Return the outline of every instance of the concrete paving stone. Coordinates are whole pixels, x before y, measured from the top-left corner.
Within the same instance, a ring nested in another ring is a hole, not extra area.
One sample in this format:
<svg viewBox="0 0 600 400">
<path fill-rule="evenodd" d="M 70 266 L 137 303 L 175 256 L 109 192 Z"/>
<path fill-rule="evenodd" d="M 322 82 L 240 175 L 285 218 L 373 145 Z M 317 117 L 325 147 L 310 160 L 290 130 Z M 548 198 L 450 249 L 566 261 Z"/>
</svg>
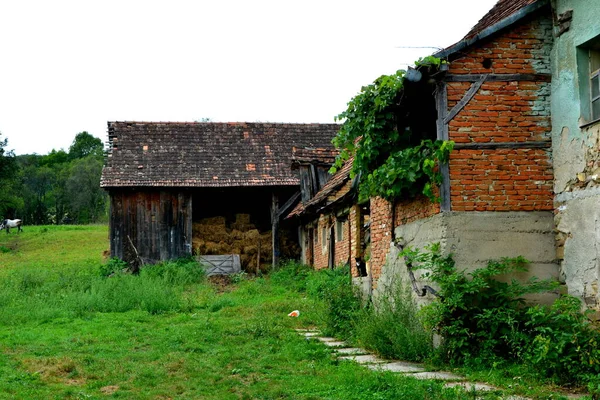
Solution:
<svg viewBox="0 0 600 400">
<path fill-rule="evenodd" d="M 334 342 L 324 341 L 326 342 L 322 342 L 327 346 L 332 347 L 343 347 L 347 346 L 347 343 L 342 341 L 332 341 Z"/>
<path fill-rule="evenodd" d="M 447 380 L 464 380 L 465 378 L 461 376 L 448 372 L 436 371 L 438 372 L 422 372 L 409 375 L 418 379 Z"/>
<path fill-rule="evenodd" d="M 317 337 L 315 336 L 316 339 L 320 341 L 325 343 L 326 342 L 338 342 L 339 340 L 335 338 L 329 337 Z"/>
<path fill-rule="evenodd" d="M 304 332 L 300 334 L 308 338 L 316 338 L 319 334 L 319 332 Z"/>
<path fill-rule="evenodd" d="M 344 360 L 354 361 L 360 364 L 368 364 L 383 363 L 386 361 L 384 360 L 379 358 L 374 355 L 369 354 L 365 355 L 354 355 L 342 356 L 337 359 Z"/>
<path fill-rule="evenodd" d="M 464 388 L 467 391 L 495 391 L 500 389 L 493 386 L 481 383 L 473 382 L 451 382 L 444 385 L 446 387 L 455 387 L 459 386 Z"/>
<path fill-rule="evenodd" d="M 395 372 L 402 373 L 414 373 L 423 372 L 426 370 L 418 364 L 406 362 L 392 362 L 373 365 L 368 365 L 367 368 L 374 370 Z"/>
<path fill-rule="evenodd" d="M 339 348 L 335 349 L 336 353 L 348 355 L 360 355 L 369 354 L 369 352 L 363 349 L 359 348 Z"/>
<path fill-rule="evenodd" d="M 310 328 L 298 328 L 293 330 L 297 331 L 296 332 L 300 333 L 309 332 L 313 332 L 318 333 L 319 331 L 318 329 Z"/>
</svg>

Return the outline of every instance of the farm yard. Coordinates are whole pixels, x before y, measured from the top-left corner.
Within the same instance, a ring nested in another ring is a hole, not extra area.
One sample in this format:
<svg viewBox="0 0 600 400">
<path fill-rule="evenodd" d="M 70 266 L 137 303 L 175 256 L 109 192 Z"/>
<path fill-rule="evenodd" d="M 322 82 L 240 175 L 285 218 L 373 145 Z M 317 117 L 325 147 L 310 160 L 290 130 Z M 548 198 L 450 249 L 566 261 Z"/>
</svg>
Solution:
<svg viewBox="0 0 600 400">
<path fill-rule="evenodd" d="M 204 277 L 196 264 L 187 260 L 147 267 L 137 276 L 115 272 L 121 264 L 109 261 L 103 256 L 108 246 L 106 225 L 89 226 L 29 226 L 20 234 L 0 235 L 0 399 L 82 399 L 86 398 L 187 399 L 341 399 L 401 398 L 406 399 L 465 399 L 474 396 L 458 388 L 443 388 L 440 382 L 419 380 L 370 370 L 352 362 L 339 362 L 325 345 L 297 335 L 294 328 L 321 326 L 326 311 L 323 301 L 297 289 L 305 275 L 291 281 L 289 272 L 282 271 L 259 277 L 250 277 L 244 274 L 213 280 Z M 300 318 L 289 318 L 286 313 L 295 309 L 301 310 Z M 498 398 L 498 392 L 491 392 L 479 398 Z M 536 393 L 548 396 L 548 388 L 536 389 Z"/>
<path fill-rule="evenodd" d="M 106 226 L 70 227 L 26 227 L 23 234 L 0 235 L 0 398 L 12 399 L 87 398 L 205 398 L 209 399 L 246 398 L 367 398 L 371 396 L 414 398 L 462 398 L 450 390 L 442 391 L 440 383 L 418 382 L 373 372 L 353 364 L 336 362 L 323 344 L 307 341 L 293 332 L 292 328 L 315 323 L 321 305 L 265 278 L 245 280 L 232 284 L 209 283 L 199 274 L 185 267 L 162 274 L 143 273 L 139 276 L 102 277 L 100 273 L 105 262 L 102 256 L 108 245 Z M 303 311 L 302 319 L 292 320 L 285 315 L 296 307 Z"/>
</svg>

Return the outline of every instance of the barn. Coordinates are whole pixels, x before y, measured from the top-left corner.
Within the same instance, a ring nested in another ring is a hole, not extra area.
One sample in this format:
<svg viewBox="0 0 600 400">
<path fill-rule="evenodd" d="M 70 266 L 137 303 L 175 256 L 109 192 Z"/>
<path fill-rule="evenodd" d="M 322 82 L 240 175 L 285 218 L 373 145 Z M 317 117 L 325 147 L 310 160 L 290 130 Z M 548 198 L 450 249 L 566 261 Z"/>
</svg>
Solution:
<svg viewBox="0 0 600 400">
<path fill-rule="evenodd" d="M 111 256 L 130 262 L 148 263 L 188 256 L 193 253 L 193 228 L 196 221 L 221 221 L 228 231 L 233 224 L 246 224 L 260 232 L 273 231 L 272 249 L 273 263 L 279 258 L 279 217 L 296 204 L 300 196 L 300 181 L 297 170 L 291 169 L 292 153 L 296 149 L 331 148 L 331 141 L 340 126 L 333 124 L 231 123 L 194 122 L 108 122 L 108 149 L 100 185 L 109 192 L 110 200 L 109 232 Z"/>
</svg>

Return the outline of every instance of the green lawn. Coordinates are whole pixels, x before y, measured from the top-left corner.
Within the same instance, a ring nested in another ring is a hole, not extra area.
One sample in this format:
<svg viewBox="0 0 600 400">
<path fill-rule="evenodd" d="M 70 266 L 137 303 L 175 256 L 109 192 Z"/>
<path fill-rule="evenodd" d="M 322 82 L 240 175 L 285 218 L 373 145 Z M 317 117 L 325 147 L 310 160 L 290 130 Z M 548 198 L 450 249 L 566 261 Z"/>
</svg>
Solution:
<svg viewBox="0 0 600 400">
<path fill-rule="evenodd" d="M 441 383 L 416 380 L 386 373 L 374 372 L 350 362 L 338 362 L 325 345 L 304 339 L 295 333 L 294 328 L 315 326 L 323 309 L 323 305 L 265 277 L 252 279 L 240 277 L 228 285 L 214 284 L 201 277 L 193 265 L 169 265 L 163 268 L 152 267 L 138 276 L 120 274 L 107 278 L 100 275 L 104 251 L 108 249 L 107 226 L 50 226 L 46 227 L 26 227 L 23 233 L 0 234 L 0 399 L 94 399 L 99 398 L 164 399 L 472 399 L 474 394 L 455 389 L 443 389 Z M 302 311 L 300 318 L 293 319 L 286 316 L 294 308 Z M 493 392 L 484 398 L 499 398 Z"/>
</svg>

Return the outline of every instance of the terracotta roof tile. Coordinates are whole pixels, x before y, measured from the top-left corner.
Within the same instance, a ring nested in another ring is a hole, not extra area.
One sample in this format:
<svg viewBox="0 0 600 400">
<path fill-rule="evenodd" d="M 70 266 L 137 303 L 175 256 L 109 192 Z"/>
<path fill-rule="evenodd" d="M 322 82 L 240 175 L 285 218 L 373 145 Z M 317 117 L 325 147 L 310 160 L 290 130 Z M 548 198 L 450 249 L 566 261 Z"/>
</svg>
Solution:
<svg viewBox="0 0 600 400">
<path fill-rule="evenodd" d="M 339 129 L 337 124 L 231 123 L 118 122 L 108 122 L 109 152 L 102 175 L 101 186 L 106 188 L 130 186 L 173 187 L 208 187 L 298 185 L 300 180 L 290 167 L 293 147 L 304 148 L 332 148 L 331 141 Z"/>
<path fill-rule="evenodd" d="M 526 6 L 534 3 L 540 0 L 499 0 L 493 8 L 485 15 L 480 20 L 462 40 L 473 38 L 487 28 L 492 26 L 510 16 Z"/>
<path fill-rule="evenodd" d="M 329 196 L 335 196 L 336 192 L 350 179 L 350 174 L 354 158 L 350 157 L 344 164 L 330 179 L 316 195 L 304 204 L 300 203 L 290 212 L 286 218 L 302 215 L 307 210 L 320 204 L 328 200 Z"/>
</svg>

